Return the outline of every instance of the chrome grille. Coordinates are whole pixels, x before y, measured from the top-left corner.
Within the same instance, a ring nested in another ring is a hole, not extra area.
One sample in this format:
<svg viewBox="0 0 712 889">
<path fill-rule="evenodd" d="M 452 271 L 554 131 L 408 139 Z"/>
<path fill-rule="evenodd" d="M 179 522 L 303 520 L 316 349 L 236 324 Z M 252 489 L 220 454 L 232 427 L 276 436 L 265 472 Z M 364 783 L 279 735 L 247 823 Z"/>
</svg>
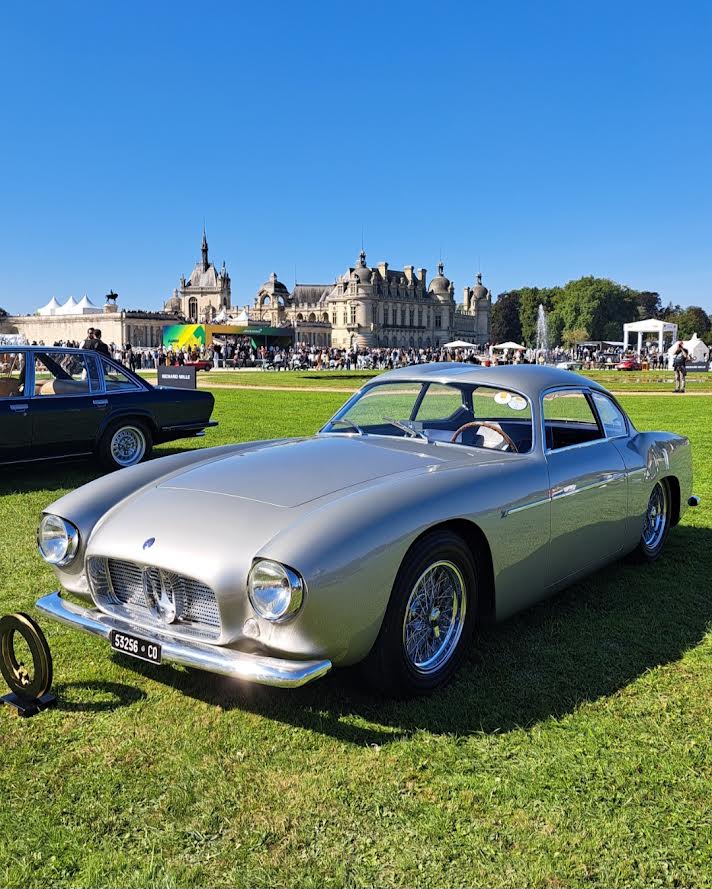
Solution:
<svg viewBox="0 0 712 889">
<path fill-rule="evenodd" d="M 98 604 L 117 614 L 139 620 L 153 622 L 144 594 L 143 575 L 144 570 L 149 572 L 154 583 L 165 591 L 176 607 L 176 622 L 166 626 L 166 630 L 187 633 L 205 638 L 217 638 L 220 633 L 220 617 L 215 594 L 210 587 L 192 578 L 153 566 L 146 566 L 130 561 L 99 557 L 92 557 L 88 563 L 88 573 L 92 592 Z"/>
</svg>

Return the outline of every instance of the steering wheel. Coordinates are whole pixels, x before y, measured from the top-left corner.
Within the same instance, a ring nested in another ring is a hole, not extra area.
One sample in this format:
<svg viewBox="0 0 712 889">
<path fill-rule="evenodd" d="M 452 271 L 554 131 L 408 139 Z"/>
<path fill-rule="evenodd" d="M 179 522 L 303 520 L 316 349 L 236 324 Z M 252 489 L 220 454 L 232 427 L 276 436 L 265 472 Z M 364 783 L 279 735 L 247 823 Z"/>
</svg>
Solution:
<svg viewBox="0 0 712 889">
<path fill-rule="evenodd" d="M 503 439 L 512 451 L 518 453 L 517 446 L 510 436 L 492 423 L 484 421 L 473 421 L 465 424 L 456 430 L 451 439 L 451 443 L 455 443 L 457 439 L 464 430 L 475 427 L 484 427 L 494 431 Z"/>
</svg>

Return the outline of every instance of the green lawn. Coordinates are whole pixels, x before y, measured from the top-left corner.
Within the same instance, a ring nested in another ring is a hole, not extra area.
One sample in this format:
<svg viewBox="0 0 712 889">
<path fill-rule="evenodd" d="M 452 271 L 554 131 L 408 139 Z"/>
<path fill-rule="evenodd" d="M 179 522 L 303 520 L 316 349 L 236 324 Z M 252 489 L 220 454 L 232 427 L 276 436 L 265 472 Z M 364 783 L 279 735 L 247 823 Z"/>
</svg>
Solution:
<svg viewBox="0 0 712 889">
<path fill-rule="evenodd" d="M 199 373 L 198 380 L 201 388 L 222 387 L 229 385 L 259 387 L 296 387 L 308 389 L 331 389 L 356 390 L 380 372 L 377 371 L 323 371 L 289 372 L 226 371 Z M 665 392 L 674 389 L 674 376 L 672 371 L 623 372 L 611 371 L 583 371 L 583 375 L 599 382 L 611 390 L 636 392 L 653 391 Z M 712 373 L 690 373 L 687 377 L 687 387 L 690 392 L 703 392 L 712 394 Z M 142 372 L 147 379 L 155 382 L 156 373 Z"/>
<path fill-rule="evenodd" d="M 522 886 L 712 886 L 712 596 L 712 442 L 709 419 L 712 398 L 625 397 L 621 399 L 640 428 L 665 427 L 688 434 L 693 441 L 697 490 L 704 502 L 671 534 L 665 559 L 653 566 L 618 565 L 478 637 L 468 662 L 451 686 L 436 697 L 405 703 L 383 702 L 362 692 L 353 673 L 337 673 L 295 692 L 238 686 L 170 667 L 152 668 L 110 654 L 107 644 L 42 619 L 54 656 L 58 708 L 26 722 L 0 710 L 0 886 Z M 0 472 L 0 613 L 31 608 L 35 598 L 53 588 L 53 576 L 35 553 L 34 532 L 41 507 L 96 474 L 92 464 Z M 166 446 L 162 450 L 315 430 L 342 401 L 340 393 L 289 393 L 216 390 L 218 428 L 202 441 Z"/>
</svg>

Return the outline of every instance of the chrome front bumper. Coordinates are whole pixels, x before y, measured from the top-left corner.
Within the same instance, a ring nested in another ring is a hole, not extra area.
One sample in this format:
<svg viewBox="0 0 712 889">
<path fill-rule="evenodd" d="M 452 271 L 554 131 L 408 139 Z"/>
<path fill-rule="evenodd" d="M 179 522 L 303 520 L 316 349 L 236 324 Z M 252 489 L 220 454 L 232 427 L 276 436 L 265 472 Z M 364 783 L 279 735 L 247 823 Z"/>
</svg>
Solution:
<svg viewBox="0 0 712 889">
<path fill-rule="evenodd" d="M 142 627 L 133 627 L 130 623 L 106 614 L 93 607 L 84 607 L 63 599 L 59 592 L 54 592 L 39 599 L 36 603 L 37 608 L 52 619 L 108 640 L 112 630 L 127 632 L 161 645 L 162 660 L 180 664 L 209 672 L 270 686 L 287 687 L 298 687 L 323 676 L 332 668 L 331 660 L 314 660 L 304 661 L 283 659 L 247 653 L 219 646 L 178 639 L 162 634 L 148 631 Z"/>
</svg>

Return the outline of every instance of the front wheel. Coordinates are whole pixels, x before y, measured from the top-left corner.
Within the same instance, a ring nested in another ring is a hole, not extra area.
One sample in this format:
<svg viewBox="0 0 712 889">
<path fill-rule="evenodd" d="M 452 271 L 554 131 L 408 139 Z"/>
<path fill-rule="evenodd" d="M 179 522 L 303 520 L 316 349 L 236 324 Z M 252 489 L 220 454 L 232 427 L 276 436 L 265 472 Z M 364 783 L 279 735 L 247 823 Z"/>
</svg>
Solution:
<svg viewBox="0 0 712 889">
<path fill-rule="evenodd" d="M 645 514 L 642 534 L 635 554 L 640 560 L 650 562 L 656 561 L 660 556 L 671 525 L 671 503 L 669 483 L 664 478 L 656 483 L 651 492 Z"/>
<path fill-rule="evenodd" d="M 379 635 L 371 651 L 360 667 L 369 684 L 378 692 L 397 697 L 406 697 L 430 692 L 447 682 L 459 666 L 472 638 L 476 612 L 478 567 L 469 548 L 460 536 L 449 531 L 435 531 L 423 538 L 406 556 L 397 576 Z"/>
<path fill-rule="evenodd" d="M 98 448 L 98 455 L 101 462 L 107 469 L 113 470 L 138 464 L 149 457 L 152 447 L 151 433 L 143 422 L 131 418 L 124 421 L 118 421 L 110 425 L 101 438 Z"/>
</svg>

